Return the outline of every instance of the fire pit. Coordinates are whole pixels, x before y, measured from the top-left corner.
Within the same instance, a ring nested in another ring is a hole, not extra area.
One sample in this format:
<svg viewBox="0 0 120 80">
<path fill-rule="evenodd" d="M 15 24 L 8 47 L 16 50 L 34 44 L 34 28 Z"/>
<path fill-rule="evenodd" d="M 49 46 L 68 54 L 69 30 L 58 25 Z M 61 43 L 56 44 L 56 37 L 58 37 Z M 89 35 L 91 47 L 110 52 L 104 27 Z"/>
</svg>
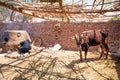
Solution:
<svg viewBox="0 0 120 80">
<path fill-rule="evenodd" d="M 4 32 L 2 46 L 3 52 L 5 52 L 10 49 L 15 50 L 16 50 L 16 49 L 20 43 L 21 42 L 27 40 L 29 40 L 31 43 L 31 40 L 29 34 L 28 35 L 27 31 L 23 30 L 7 30 Z M 9 48 L 8 49 L 8 47 L 9 47 Z M 6 51 L 6 49 L 7 49 L 7 50 Z"/>
</svg>

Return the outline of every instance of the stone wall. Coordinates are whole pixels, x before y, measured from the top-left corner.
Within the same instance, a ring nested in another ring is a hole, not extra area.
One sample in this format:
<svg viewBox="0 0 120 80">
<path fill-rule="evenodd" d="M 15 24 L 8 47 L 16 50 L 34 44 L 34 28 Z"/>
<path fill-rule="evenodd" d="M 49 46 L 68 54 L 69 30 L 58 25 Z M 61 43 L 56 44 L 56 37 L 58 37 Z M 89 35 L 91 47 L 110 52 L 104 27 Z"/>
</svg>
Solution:
<svg viewBox="0 0 120 80">
<path fill-rule="evenodd" d="M 43 46 L 50 47 L 48 46 L 53 46 L 54 44 L 58 42 L 60 45 L 61 43 L 62 48 L 65 49 L 76 50 L 75 40 L 72 39 L 73 35 L 76 33 L 81 33 L 82 31 L 94 29 L 108 29 L 109 31 L 109 43 L 110 51 L 114 52 L 118 52 L 117 51 L 120 47 L 120 21 L 116 21 L 102 22 L 88 22 L 72 23 L 60 23 L 61 26 L 56 29 L 55 24 L 56 26 L 56 22 L 48 21 L 44 22 L 38 23 L 0 23 L 0 34 L 1 32 L 0 37 L 1 37 L 0 39 L 2 39 L 3 32 L 6 30 L 25 30 L 29 33 L 31 38 L 34 39 L 38 39 L 42 38 L 43 40 Z"/>
</svg>

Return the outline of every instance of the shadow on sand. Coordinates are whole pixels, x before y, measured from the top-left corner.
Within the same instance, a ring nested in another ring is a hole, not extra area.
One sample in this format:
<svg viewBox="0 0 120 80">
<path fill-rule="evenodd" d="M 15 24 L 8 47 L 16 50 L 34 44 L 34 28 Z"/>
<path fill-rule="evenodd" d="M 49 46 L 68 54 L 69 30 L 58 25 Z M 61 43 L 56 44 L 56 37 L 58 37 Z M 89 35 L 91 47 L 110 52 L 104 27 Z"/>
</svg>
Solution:
<svg viewBox="0 0 120 80">
<path fill-rule="evenodd" d="M 74 72 L 74 67 L 75 65 L 80 63 L 82 65 L 81 63 L 85 63 L 87 66 L 88 67 L 84 67 L 87 68 L 89 67 L 90 68 L 102 77 L 106 80 L 112 80 L 113 75 L 112 77 L 107 77 L 99 71 L 93 67 L 95 65 L 92 65 L 88 62 L 92 62 L 96 61 L 100 62 L 98 58 L 88 58 L 88 59 L 84 61 L 80 61 L 80 59 L 76 60 L 74 60 L 70 63 L 67 65 L 65 66 L 68 68 L 73 70 Z M 106 61 L 105 59 L 99 59 L 103 61 L 103 62 L 107 62 L 107 64 L 106 65 L 108 68 L 109 66 L 107 66 L 107 65 L 112 65 L 110 64 L 111 60 L 115 65 L 116 73 L 117 71 L 118 80 L 120 80 L 120 57 L 111 55 L 108 56 L 111 57 L 111 58 Z M 82 75 L 85 80 L 86 80 L 85 76 L 83 75 Z M 119 59 L 119 60 L 118 61 L 118 59 Z M 99 63 L 98 62 L 98 64 L 99 64 Z M 103 64 L 103 63 L 102 62 L 102 64 Z M 82 69 L 82 68 L 81 67 L 81 69 Z"/>
</svg>

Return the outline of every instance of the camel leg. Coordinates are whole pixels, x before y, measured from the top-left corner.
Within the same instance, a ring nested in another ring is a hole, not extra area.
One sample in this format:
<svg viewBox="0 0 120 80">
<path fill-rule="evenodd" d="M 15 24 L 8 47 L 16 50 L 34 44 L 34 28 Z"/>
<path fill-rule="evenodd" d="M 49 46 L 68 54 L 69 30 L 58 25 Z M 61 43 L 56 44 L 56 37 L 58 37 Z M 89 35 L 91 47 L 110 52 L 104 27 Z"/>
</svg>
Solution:
<svg viewBox="0 0 120 80">
<path fill-rule="evenodd" d="M 85 58 L 86 61 L 87 58 L 87 54 L 88 50 L 86 50 L 84 54 Z"/>
<path fill-rule="evenodd" d="M 106 59 L 108 59 L 108 55 L 109 49 L 107 44 L 105 44 L 106 54 L 105 60 Z"/>
<path fill-rule="evenodd" d="M 103 51 L 102 50 L 99 58 L 100 59 L 101 59 L 103 55 Z"/>
<path fill-rule="evenodd" d="M 82 61 L 83 60 L 82 55 L 82 50 L 79 50 L 80 57 L 80 61 Z"/>
<path fill-rule="evenodd" d="M 88 48 L 89 48 L 87 44 L 85 47 L 84 45 L 84 51 L 85 61 L 87 58 Z"/>
<path fill-rule="evenodd" d="M 100 45 L 101 51 L 101 53 L 99 59 L 101 59 L 103 55 L 104 51 L 104 45 L 102 44 Z"/>
</svg>

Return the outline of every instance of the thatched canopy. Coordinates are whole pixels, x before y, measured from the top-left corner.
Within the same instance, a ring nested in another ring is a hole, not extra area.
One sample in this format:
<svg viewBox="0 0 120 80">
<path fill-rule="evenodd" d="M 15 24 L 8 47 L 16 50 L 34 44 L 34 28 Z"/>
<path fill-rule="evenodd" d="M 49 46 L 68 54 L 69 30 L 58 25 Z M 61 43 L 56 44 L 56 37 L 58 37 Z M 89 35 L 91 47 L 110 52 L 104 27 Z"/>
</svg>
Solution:
<svg viewBox="0 0 120 80">
<path fill-rule="evenodd" d="M 2 1 L 0 0 L 0 6 L 2 6 L 10 9 L 14 11 L 20 12 L 20 13 L 35 17 L 47 19 L 50 19 L 56 17 L 64 17 L 68 18 L 73 16 L 73 15 L 77 14 L 81 15 L 85 17 L 94 16 L 92 17 L 97 17 L 97 16 L 102 14 L 102 15 L 107 12 L 109 12 L 120 11 L 120 1 L 118 0 L 111 1 L 103 0 L 93 0 L 92 4 L 90 5 L 85 4 L 85 1 L 87 0 L 79 0 L 78 2 L 74 3 L 74 0 L 71 0 L 71 3 L 67 3 L 65 4 L 64 5 L 63 0 L 40 0 L 40 2 L 34 3 L 31 2 L 31 3 L 20 1 L 22 0 L 14 0 L 10 1 L 12 0 Z M 12 17 L 12 12 L 11 15 Z"/>
</svg>

